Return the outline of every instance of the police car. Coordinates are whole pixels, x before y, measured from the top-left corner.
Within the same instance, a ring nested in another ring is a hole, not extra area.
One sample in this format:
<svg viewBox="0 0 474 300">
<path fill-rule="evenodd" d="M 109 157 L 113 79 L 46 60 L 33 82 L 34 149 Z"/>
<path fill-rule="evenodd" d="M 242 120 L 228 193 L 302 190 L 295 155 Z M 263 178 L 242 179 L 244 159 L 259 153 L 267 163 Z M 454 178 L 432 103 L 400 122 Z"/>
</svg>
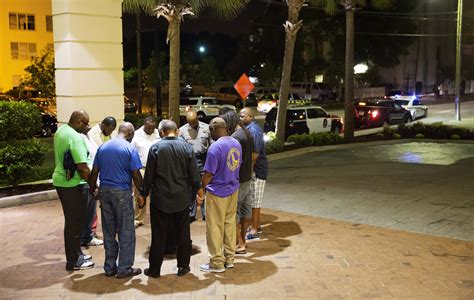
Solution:
<svg viewBox="0 0 474 300">
<path fill-rule="evenodd" d="M 414 120 L 419 118 L 423 118 L 428 116 L 428 108 L 427 106 L 422 104 L 420 100 L 415 97 L 413 97 L 409 99 L 394 99 L 393 101 L 397 104 L 409 111 L 411 115 L 411 120 Z"/>
<path fill-rule="evenodd" d="M 343 130 L 343 118 L 338 116 L 331 115 L 322 108 L 318 106 L 306 105 L 289 105 L 287 111 L 285 138 L 293 134 L 316 133 L 332 132 L 339 133 Z M 264 128 L 264 132 L 275 131 L 277 112 L 277 108 L 273 107 L 267 114 L 265 119 Z"/>
<path fill-rule="evenodd" d="M 199 118 L 201 119 L 207 117 L 215 117 L 219 115 L 219 109 L 223 107 L 227 107 L 233 110 L 236 110 L 235 106 L 231 105 L 225 104 L 214 97 L 206 97 L 200 96 L 202 97 L 198 97 L 180 98 L 180 106 L 179 108 L 180 112 L 180 116 L 185 116 L 187 112 L 191 110 L 196 111 Z"/>
</svg>

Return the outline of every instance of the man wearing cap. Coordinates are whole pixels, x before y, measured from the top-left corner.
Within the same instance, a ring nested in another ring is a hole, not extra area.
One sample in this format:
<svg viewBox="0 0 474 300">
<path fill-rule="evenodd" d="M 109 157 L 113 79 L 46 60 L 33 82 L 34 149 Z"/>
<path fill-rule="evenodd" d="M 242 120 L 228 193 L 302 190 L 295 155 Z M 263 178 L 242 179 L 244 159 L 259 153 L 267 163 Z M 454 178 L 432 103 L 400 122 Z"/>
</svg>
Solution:
<svg viewBox="0 0 474 300">
<path fill-rule="evenodd" d="M 200 266 L 200 270 L 204 272 L 224 272 L 226 268 L 233 268 L 236 243 L 236 214 L 239 183 L 239 172 L 242 161 L 241 156 L 242 150 L 241 146 L 237 140 L 229 136 L 226 124 L 223 118 L 218 117 L 211 120 L 209 127 L 211 136 L 215 142 L 209 147 L 206 162 L 204 168 L 204 174 L 201 180 L 201 187 L 198 192 L 198 203 L 203 202 L 202 193 L 205 192 L 205 198 L 207 210 L 206 228 L 207 232 L 207 244 L 210 255 L 210 262 Z"/>
</svg>

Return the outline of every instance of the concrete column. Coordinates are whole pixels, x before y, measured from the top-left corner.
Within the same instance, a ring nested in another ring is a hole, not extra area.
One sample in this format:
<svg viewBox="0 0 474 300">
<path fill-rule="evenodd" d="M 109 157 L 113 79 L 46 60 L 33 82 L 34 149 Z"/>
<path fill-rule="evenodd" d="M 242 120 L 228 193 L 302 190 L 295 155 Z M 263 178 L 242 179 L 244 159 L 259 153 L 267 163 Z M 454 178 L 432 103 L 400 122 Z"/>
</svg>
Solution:
<svg viewBox="0 0 474 300">
<path fill-rule="evenodd" d="M 91 127 L 101 120 L 106 116 L 115 116 L 119 122 L 124 119 L 123 80 L 122 23 L 122 0 L 52 0 L 52 7 L 54 34 L 56 88 L 58 119 L 59 123 L 67 123 L 71 112 L 78 109 L 84 109 L 89 113 Z"/>
</svg>

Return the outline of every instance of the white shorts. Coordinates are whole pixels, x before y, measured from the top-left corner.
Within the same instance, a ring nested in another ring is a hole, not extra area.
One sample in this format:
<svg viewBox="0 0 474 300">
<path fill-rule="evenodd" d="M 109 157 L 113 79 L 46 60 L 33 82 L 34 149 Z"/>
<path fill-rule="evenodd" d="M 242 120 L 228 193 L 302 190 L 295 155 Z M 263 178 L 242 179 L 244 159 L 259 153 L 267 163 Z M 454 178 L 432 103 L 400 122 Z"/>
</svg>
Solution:
<svg viewBox="0 0 474 300">
<path fill-rule="evenodd" d="M 266 180 L 263 180 L 255 177 L 255 175 L 252 175 L 251 182 L 251 192 L 252 208 L 260 208 L 262 204 L 263 200 L 263 196 Z"/>
</svg>

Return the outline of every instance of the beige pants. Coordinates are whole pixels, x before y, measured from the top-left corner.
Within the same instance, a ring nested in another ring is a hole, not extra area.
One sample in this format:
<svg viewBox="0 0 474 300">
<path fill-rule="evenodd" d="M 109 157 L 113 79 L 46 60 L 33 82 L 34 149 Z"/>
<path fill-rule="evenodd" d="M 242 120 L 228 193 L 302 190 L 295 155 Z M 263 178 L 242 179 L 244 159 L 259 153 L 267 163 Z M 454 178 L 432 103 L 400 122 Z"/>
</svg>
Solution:
<svg viewBox="0 0 474 300">
<path fill-rule="evenodd" d="M 147 197 L 146 202 L 147 200 L 147 204 L 144 207 L 140 209 L 138 206 L 138 202 L 137 201 L 139 193 L 139 189 L 133 183 L 134 208 L 135 214 L 135 221 L 143 223 L 146 215 L 146 206 L 149 205 L 150 197 Z M 140 172 L 143 178 L 145 171 L 145 170 L 143 167 L 140 171 Z"/>
<path fill-rule="evenodd" d="M 234 262 L 234 258 L 236 245 L 236 211 L 237 207 L 238 191 L 227 197 L 219 197 L 208 192 L 206 194 L 206 230 L 207 244 L 210 255 L 210 266 L 213 268 L 224 268 L 224 263 L 230 264 Z"/>
</svg>

